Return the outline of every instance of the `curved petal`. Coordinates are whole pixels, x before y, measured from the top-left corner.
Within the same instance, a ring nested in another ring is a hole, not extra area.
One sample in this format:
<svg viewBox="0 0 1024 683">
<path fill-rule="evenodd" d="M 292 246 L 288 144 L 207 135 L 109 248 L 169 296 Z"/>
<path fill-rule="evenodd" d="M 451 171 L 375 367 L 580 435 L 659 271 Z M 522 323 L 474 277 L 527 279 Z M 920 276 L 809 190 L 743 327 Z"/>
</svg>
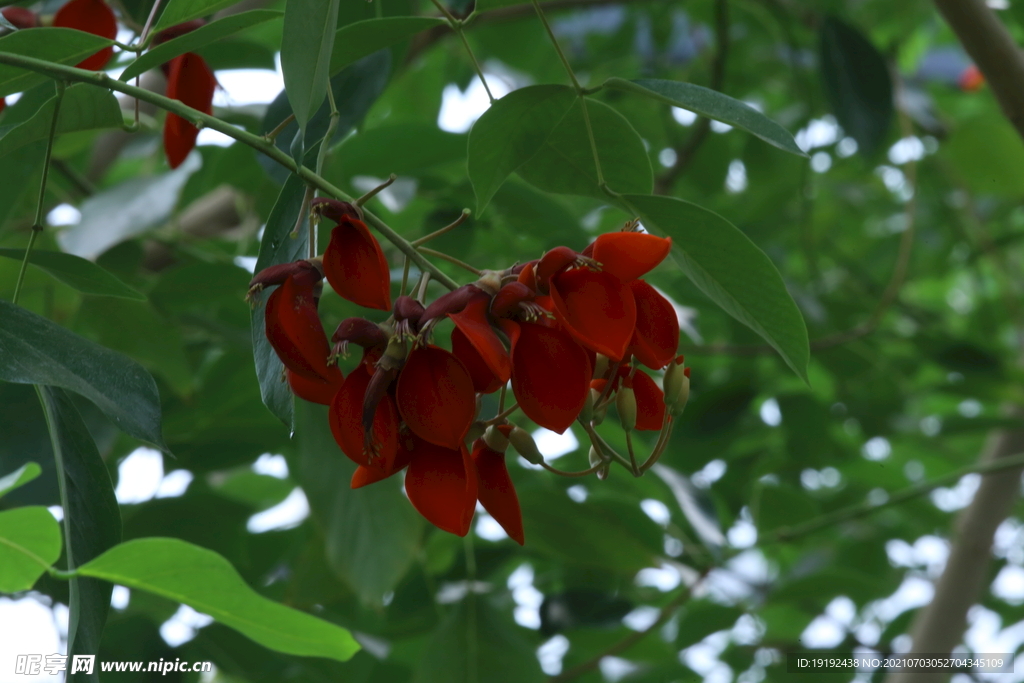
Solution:
<svg viewBox="0 0 1024 683">
<path fill-rule="evenodd" d="M 326 336 L 318 315 L 313 293 L 313 285 L 299 284 L 294 276 L 290 276 L 267 299 L 265 313 L 265 324 L 266 336 L 286 367 L 296 373 L 310 379 L 328 381 L 330 374 L 326 363 L 330 351 Z"/>
<path fill-rule="evenodd" d="M 445 294 L 434 300 L 421 314 L 419 321 L 421 327 L 433 319 L 440 318 L 452 313 L 460 312 L 467 305 L 470 300 L 484 291 L 472 284 L 467 284 Z"/>
<path fill-rule="evenodd" d="M 328 366 L 328 377 L 326 381 L 318 379 L 310 379 L 286 369 L 287 380 L 292 391 L 295 395 L 307 401 L 324 405 L 330 405 L 335 395 L 341 387 L 344 380 L 343 375 L 337 366 Z"/>
<path fill-rule="evenodd" d="M 216 85 L 216 79 L 203 58 L 195 53 L 186 53 L 171 60 L 168 74 L 167 97 L 177 100 L 195 109 L 208 114 L 212 113 L 212 102 Z M 173 113 L 168 113 L 164 124 L 164 150 L 171 168 L 178 168 L 194 147 L 199 131 L 193 124 Z"/>
<path fill-rule="evenodd" d="M 54 15 L 53 26 L 71 28 L 113 40 L 117 35 L 117 21 L 113 10 L 102 0 L 72 0 L 62 6 Z M 113 47 L 106 47 L 76 65 L 79 69 L 98 70 L 105 66 L 113 54 Z"/>
<path fill-rule="evenodd" d="M 418 347 L 410 353 L 397 381 L 396 400 L 401 416 L 414 434 L 431 443 L 448 448 L 458 448 L 467 434 L 476 412 L 476 404 L 473 380 L 463 364 L 454 355 L 443 349 L 432 345 Z"/>
<path fill-rule="evenodd" d="M 391 476 L 408 466 L 412 457 L 412 452 L 400 446 L 391 468 L 387 468 L 376 465 L 359 465 L 351 478 L 350 487 L 354 489 L 378 482 Z"/>
<path fill-rule="evenodd" d="M 678 317 L 672 304 L 649 284 L 642 280 L 634 280 L 628 284 L 634 296 L 637 311 L 636 328 L 629 350 L 642 363 L 651 369 L 661 369 L 670 363 L 675 357 L 679 341 L 679 328 Z"/>
<path fill-rule="evenodd" d="M 551 278 L 550 289 L 555 311 L 569 332 L 583 345 L 616 361 L 622 359 L 632 338 L 636 322 L 636 307 L 631 290 L 611 273 L 594 271 L 587 268 L 576 268 L 561 273 Z"/>
<path fill-rule="evenodd" d="M 632 385 L 637 406 L 637 417 L 635 430 L 658 431 L 662 429 L 666 410 L 663 393 L 651 377 L 641 370 L 637 369 L 632 379 Z"/>
<path fill-rule="evenodd" d="M 474 297 L 461 312 L 449 315 L 466 340 L 470 342 L 489 369 L 492 375 L 502 383 L 507 382 L 511 374 L 511 361 L 508 353 L 492 327 L 488 319 L 488 309 L 491 297 L 481 291 L 481 295 Z"/>
<path fill-rule="evenodd" d="M 545 253 L 536 267 L 536 280 L 541 287 L 546 287 L 551 277 L 568 267 L 574 264 L 579 256 L 576 251 L 565 246 L 559 246 L 552 249 Z"/>
<path fill-rule="evenodd" d="M 342 297 L 359 305 L 386 311 L 391 311 L 390 284 L 390 270 L 380 245 L 362 221 L 343 215 L 338 226 L 332 230 L 330 242 L 324 254 L 323 261 L 325 275 L 332 288 Z"/>
<path fill-rule="evenodd" d="M 345 379 L 331 404 L 329 414 L 329 425 L 335 440 L 345 455 L 358 465 L 373 465 L 386 469 L 393 468 L 400 445 L 398 432 L 399 424 L 397 411 L 390 395 L 385 395 L 378 405 L 373 422 L 373 441 L 376 447 L 378 457 L 371 463 L 365 448 L 366 441 L 362 421 L 364 397 L 371 378 L 370 372 L 361 364 Z"/>
<path fill-rule="evenodd" d="M 507 381 L 507 377 L 504 381 L 497 377 L 484 359 L 462 331 L 457 327 L 452 330 L 451 338 L 452 352 L 466 368 L 472 379 L 475 392 L 485 394 L 499 390 Z"/>
<path fill-rule="evenodd" d="M 532 300 L 535 295 L 534 291 L 521 282 L 515 281 L 505 285 L 500 289 L 491 302 L 490 312 L 496 317 L 504 317 L 511 316 L 517 309 L 520 303 Z"/>
<path fill-rule="evenodd" d="M 479 501 L 487 511 L 517 543 L 524 546 L 524 534 L 522 516 L 518 498 L 506 466 L 505 454 L 489 449 L 482 439 L 478 439 L 474 444 L 472 456 L 476 466 L 478 481 L 478 493 Z"/>
<path fill-rule="evenodd" d="M 660 263 L 668 254 L 671 248 L 671 238 L 663 238 L 646 233 L 630 232 L 613 232 L 599 235 L 593 245 L 593 257 L 601 266 L 603 271 L 611 273 L 625 282 L 641 277 Z"/>
<path fill-rule="evenodd" d="M 418 441 L 405 480 L 405 487 L 410 501 L 419 513 L 438 528 L 460 536 L 465 536 L 469 531 L 477 499 L 477 480 L 474 463 L 463 444 L 453 450 L 425 442 Z"/>
<path fill-rule="evenodd" d="M 557 328 L 531 323 L 520 323 L 518 337 L 515 341 L 513 355 L 512 388 L 520 407 L 529 418 L 539 425 L 562 434 L 577 417 L 584 404 L 590 383 L 590 371 L 586 351 L 567 333 Z"/>
</svg>

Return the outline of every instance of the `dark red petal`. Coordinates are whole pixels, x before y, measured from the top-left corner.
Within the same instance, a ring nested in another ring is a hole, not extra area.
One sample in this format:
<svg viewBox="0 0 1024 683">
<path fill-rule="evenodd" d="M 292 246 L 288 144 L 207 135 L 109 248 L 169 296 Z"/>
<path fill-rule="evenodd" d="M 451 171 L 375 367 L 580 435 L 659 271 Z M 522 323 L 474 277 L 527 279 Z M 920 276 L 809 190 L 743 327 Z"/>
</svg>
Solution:
<svg viewBox="0 0 1024 683">
<path fill-rule="evenodd" d="M 562 330 L 533 323 L 519 323 L 518 338 L 514 340 L 512 382 L 512 388 L 521 409 L 535 423 L 558 433 L 564 432 L 577 417 L 584 404 L 590 383 L 590 371 L 586 352 L 572 337 Z"/>
<path fill-rule="evenodd" d="M 465 367 L 454 355 L 437 346 L 419 346 L 410 353 L 398 379 L 396 394 L 396 401 L 402 417 L 412 432 L 428 442 L 447 448 L 459 448 L 473 421 L 476 410 L 475 394 L 472 379 Z"/>
<path fill-rule="evenodd" d="M 406 492 L 413 506 L 430 522 L 441 529 L 460 536 L 465 536 L 469 531 L 477 499 L 477 478 L 473 461 L 464 445 L 451 449 L 420 441 L 416 445 L 405 479 Z"/>
<path fill-rule="evenodd" d="M 478 495 L 480 502 L 487 511 L 518 544 L 524 545 L 524 535 L 521 511 L 517 495 L 507 469 L 505 455 L 489 448 L 481 438 L 474 443 L 472 455 L 476 465 L 478 480 Z"/>
<path fill-rule="evenodd" d="M 362 221 L 343 215 L 338 226 L 332 230 L 330 241 L 323 258 L 325 276 L 333 289 L 342 297 L 359 305 L 386 311 L 391 311 L 390 284 L 390 271 L 384 254 L 376 239 Z"/>
<path fill-rule="evenodd" d="M 72 0 L 60 8 L 54 16 L 53 26 L 70 28 L 79 30 L 113 40 L 117 34 L 117 21 L 113 11 L 103 0 Z M 105 66 L 113 54 L 113 47 L 106 47 L 76 65 L 79 69 L 98 70 Z"/>
<path fill-rule="evenodd" d="M 207 114 L 212 114 L 212 101 L 217 81 L 203 58 L 195 53 L 186 53 L 171 60 L 169 66 L 167 97 L 178 100 L 192 108 Z M 173 113 L 168 113 L 164 127 L 164 150 L 171 168 L 177 168 L 194 148 L 199 130 L 191 123 Z"/>
<path fill-rule="evenodd" d="M 361 221 L 363 217 L 361 210 L 351 203 L 331 198 L 319 197 L 312 200 L 310 204 L 310 208 L 313 213 L 333 221 L 340 224 L 345 218 L 349 218 Z"/>
<path fill-rule="evenodd" d="M 388 478 L 407 466 L 411 460 L 412 452 L 404 448 L 400 447 L 394 461 L 390 469 L 375 465 L 359 465 L 351 478 L 350 486 L 354 489 L 363 487 L 382 480 Z"/>
<path fill-rule="evenodd" d="M 504 381 L 497 377 L 474 346 L 457 326 L 452 332 L 451 336 L 452 352 L 464 365 L 472 378 L 474 389 L 477 393 L 487 394 L 499 390 L 507 381 L 507 377 Z"/>
<path fill-rule="evenodd" d="M 386 346 L 388 338 L 376 323 L 366 319 L 353 317 L 345 319 L 341 322 L 331 337 L 331 341 L 335 343 L 344 342 L 354 343 L 364 348 L 382 347 Z"/>
<path fill-rule="evenodd" d="M 536 291 L 538 288 L 536 273 L 536 267 L 535 263 L 529 263 L 519 272 L 517 281 L 525 285 L 532 291 Z"/>
<path fill-rule="evenodd" d="M 332 401 L 329 414 L 329 424 L 333 435 L 341 450 L 355 463 L 361 465 L 371 465 L 369 454 L 365 450 L 365 434 L 362 424 L 364 397 L 372 375 L 361 363 L 345 380 Z M 373 423 L 373 435 L 378 457 L 372 464 L 385 469 L 393 468 L 400 447 L 398 430 L 399 422 L 393 399 L 388 394 L 381 399 L 377 407 Z"/>
<path fill-rule="evenodd" d="M 595 241 L 593 249 L 593 258 L 601 264 L 602 269 L 627 282 L 643 275 L 659 264 L 668 254 L 671 248 L 671 238 L 663 238 L 646 233 L 628 232 L 614 232 L 600 235 Z"/>
<path fill-rule="evenodd" d="M 35 28 L 40 26 L 38 15 L 34 12 L 25 8 L 8 6 L 2 9 L 0 12 L 11 24 L 20 29 Z M 2 110 L 2 105 L 0 105 L 0 110 Z"/>
<path fill-rule="evenodd" d="M 330 374 L 326 361 L 330 351 L 325 333 L 319 318 L 313 296 L 313 285 L 305 286 L 297 284 L 295 277 L 290 277 L 267 298 L 265 313 L 267 338 L 286 367 L 294 372 L 310 379 L 328 381 Z"/>
<path fill-rule="evenodd" d="M 433 319 L 440 318 L 453 313 L 458 313 L 466 306 L 468 302 L 483 291 L 471 283 L 460 287 L 439 297 L 430 304 L 420 316 L 420 327 Z"/>
<path fill-rule="evenodd" d="M 491 313 L 496 317 L 507 317 L 513 315 L 517 309 L 520 303 L 531 300 L 535 297 L 535 292 L 521 282 L 516 281 L 504 285 L 495 296 L 491 303 Z"/>
<path fill-rule="evenodd" d="M 611 273 L 593 271 L 587 268 L 576 268 L 558 274 L 550 280 L 550 290 L 556 313 L 571 334 L 583 345 L 616 361 L 622 359 L 632 338 L 636 322 L 636 306 L 630 289 Z"/>
<path fill-rule="evenodd" d="M 306 259 L 287 263 L 273 265 L 263 269 L 254 275 L 249 284 L 250 289 L 258 286 L 264 287 L 282 284 L 290 276 L 296 276 L 298 282 L 305 284 L 315 284 L 323 279 L 322 273 L 315 264 Z"/>
<path fill-rule="evenodd" d="M 657 431 L 662 429 L 666 408 L 664 401 L 664 394 L 651 377 L 641 370 L 637 369 L 632 379 L 632 384 L 637 406 L 637 417 L 635 429 L 640 430 Z"/>
<path fill-rule="evenodd" d="M 643 364 L 653 369 L 661 369 L 670 363 L 675 357 L 679 341 L 679 324 L 675 309 L 669 301 L 643 280 L 633 280 L 629 285 L 635 300 L 637 311 L 636 327 L 629 351 Z"/>
<path fill-rule="evenodd" d="M 503 384 L 508 381 L 511 374 L 511 361 L 507 351 L 488 320 L 488 310 L 491 297 L 482 292 L 477 296 L 473 297 L 461 312 L 449 315 L 456 327 L 472 345 L 495 377 Z"/>
<path fill-rule="evenodd" d="M 536 268 L 536 278 L 538 283 L 541 287 L 545 287 L 552 276 L 571 265 L 577 260 L 578 256 L 576 251 L 564 246 L 560 246 L 549 250 L 541 259 Z"/>
<path fill-rule="evenodd" d="M 292 391 L 295 395 L 307 401 L 324 405 L 330 405 L 335 395 L 340 388 L 344 380 L 343 373 L 335 366 L 328 366 L 328 380 L 310 379 L 295 373 L 290 370 L 286 370 L 287 380 Z"/>
<path fill-rule="evenodd" d="M 0 113 L 4 110 L 6 106 L 6 102 L 5 98 L 0 97 Z"/>
</svg>

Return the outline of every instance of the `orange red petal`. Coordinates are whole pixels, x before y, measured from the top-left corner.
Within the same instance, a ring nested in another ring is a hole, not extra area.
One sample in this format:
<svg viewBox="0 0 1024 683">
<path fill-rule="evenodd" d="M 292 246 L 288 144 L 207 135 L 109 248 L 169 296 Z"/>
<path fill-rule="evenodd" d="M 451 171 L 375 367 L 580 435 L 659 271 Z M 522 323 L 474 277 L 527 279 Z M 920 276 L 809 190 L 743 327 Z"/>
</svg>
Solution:
<svg viewBox="0 0 1024 683">
<path fill-rule="evenodd" d="M 113 11 L 103 0 L 72 0 L 62 6 L 54 15 L 53 26 L 76 29 L 112 40 L 117 37 L 117 21 Z M 108 63 L 113 53 L 113 47 L 106 47 L 76 65 L 79 68 L 90 70 L 100 70 Z"/>
<path fill-rule="evenodd" d="M 643 431 L 658 431 L 662 429 L 666 410 L 663 393 L 651 377 L 641 370 L 637 369 L 634 374 L 631 382 L 637 406 L 637 416 L 635 429 Z"/>
<path fill-rule="evenodd" d="M 339 224 L 332 230 L 330 242 L 324 254 L 323 261 L 325 275 L 332 288 L 342 297 L 359 305 L 386 311 L 391 311 L 390 282 L 390 271 L 382 249 L 363 221 L 341 214 Z"/>
<path fill-rule="evenodd" d="M 398 412 L 390 395 L 383 396 L 376 408 L 373 423 L 372 441 L 377 455 L 371 460 L 371 453 L 367 452 L 365 433 L 362 422 L 364 401 L 367 388 L 370 384 L 371 374 L 364 364 L 360 364 L 345 380 L 332 401 L 329 414 L 329 424 L 335 440 L 345 455 L 358 465 L 372 465 L 392 471 L 400 448 Z"/>
<path fill-rule="evenodd" d="M 679 324 L 675 309 L 669 301 L 643 280 L 634 280 L 628 284 L 634 296 L 637 311 L 636 328 L 629 350 L 642 363 L 651 369 L 662 369 L 675 358 L 679 339 Z"/>
<path fill-rule="evenodd" d="M 406 491 L 410 501 L 419 513 L 438 528 L 460 536 L 465 536 L 470 529 L 477 499 L 477 478 L 474 461 L 463 444 L 453 449 L 418 441 L 405 480 Z"/>
<path fill-rule="evenodd" d="M 488 320 L 488 310 L 491 298 L 482 291 L 478 296 L 474 296 L 460 312 L 449 314 L 461 336 L 473 346 L 479 357 L 485 363 L 491 374 L 498 382 L 501 387 L 511 376 L 511 360 L 507 351 Z M 461 354 L 456 353 L 461 359 Z M 455 339 L 453 334 L 453 345 Z"/>
<path fill-rule="evenodd" d="M 312 380 L 329 381 L 331 374 L 327 365 L 327 358 L 330 352 L 326 336 L 318 315 L 313 291 L 314 285 L 297 276 L 289 276 L 267 299 L 265 311 L 266 336 L 287 369 Z"/>
<path fill-rule="evenodd" d="M 524 546 L 524 534 L 521 510 L 517 495 L 506 466 L 505 454 L 489 449 L 483 439 L 478 439 L 474 444 L 472 456 L 476 466 L 478 481 L 478 493 L 479 501 L 487 511 L 517 543 Z"/>
<path fill-rule="evenodd" d="M 185 53 L 169 61 L 167 96 L 206 114 L 212 114 L 212 102 L 217 83 L 215 77 L 202 57 L 193 53 Z M 199 131 L 193 124 L 173 113 L 168 113 L 164 125 L 164 150 L 171 168 L 177 168 L 194 148 Z"/>
<path fill-rule="evenodd" d="M 569 334 L 559 328 L 524 322 L 517 325 L 518 329 L 512 336 L 514 343 L 512 357 L 512 388 L 520 407 L 529 418 L 539 425 L 562 434 L 577 417 L 584 404 L 589 387 L 591 372 L 586 352 Z M 505 328 L 516 324 L 506 321 Z"/>
<path fill-rule="evenodd" d="M 328 380 L 310 379 L 286 369 L 287 380 L 292 391 L 295 395 L 307 401 L 324 405 L 330 405 L 335 395 L 340 388 L 344 380 L 343 373 L 335 366 L 328 366 Z"/>
<path fill-rule="evenodd" d="M 640 277 L 658 265 L 668 254 L 671 248 L 671 238 L 663 238 L 646 233 L 630 232 L 613 232 L 599 235 L 593 245 L 592 256 L 601 266 L 603 271 L 608 272 L 626 282 Z"/>
<path fill-rule="evenodd" d="M 437 346 L 425 345 L 416 348 L 410 353 L 398 379 L 396 393 L 396 401 L 402 417 L 411 431 L 422 439 L 436 445 L 451 449 L 458 448 L 467 434 L 476 413 L 475 391 L 472 378 L 463 364 L 451 353 Z"/>
<path fill-rule="evenodd" d="M 622 359 L 632 338 L 636 323 L 637 310 L 631 290 L 615 276 L 605 271 L 598 272 L 587 268 L 574 268 L 555 275 L 550 281 L 550 291 L 556 313 L 566 328 L 581 344 L 616 361 Z"/>
</svg>

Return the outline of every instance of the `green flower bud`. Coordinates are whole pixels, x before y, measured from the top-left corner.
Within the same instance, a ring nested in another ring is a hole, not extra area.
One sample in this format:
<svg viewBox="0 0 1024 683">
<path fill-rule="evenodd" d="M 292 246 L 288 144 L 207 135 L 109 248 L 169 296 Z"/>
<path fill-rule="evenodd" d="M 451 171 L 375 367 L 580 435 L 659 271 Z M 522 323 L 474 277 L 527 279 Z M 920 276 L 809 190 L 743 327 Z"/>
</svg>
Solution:
<svg viewBox="0 0 1024 683">
<path fill-rule="evenodd" d="M 619 414 L 620 422 L 624 431 L 629 432 L 635 428 L 637 416 L 637 406 L 634 391 L 631 387 L 621 386 L 618 391 L 616 398 L 616 406 Z"/>
<path fill-rule="evenodd" d="M 604 462 L 604 466 L 597 470 L 596 473 L 598 479 L 603 480 L 607 478 L 609 469 L 608 463 L 603 460 L 598 453 L 595 447 L 591 446 L 589 453 L 589 461 L 592 468 Z"/>
<path fill-rule="evenodd" d="M 519 455 L 532 464 L 541 464 L 543 461 L 543 457 L 531 435 L 520 427 L 515 426 L 510 433 L 508 439 Z"/>
<path fill-rule="evenodd" d="M 602 423 L 606 416 L 607 412 L 607 402 L 599 408 L 596 407 L 602 393 L 592 388 L 589 393 L 589 401 L 594 408 L 592 412 L 592 421 L 594 425 L 598 425 Z"/>
<path fill-rule="evenodd" d="M 609 357 L 599 353 L 596 356 L 596 361 L 593 376 L 594 379 L 600 379 L 604 377 L 608 370 L 609 366 Z"/>
<path fill-rule="evenodd" d="M 690 385 L 689 368 L 688 367 L 682 375 L 680 383 L 680 387 L 673 403 L 669 404 L 666 402 L 669 412 L 673 417 L 677 417 L 683 413 L 690 393 Z"/>
<path fill-rule="evenodd" d="M 490 450 L 500 453 L 504 453 L 509 446 L 510 440 L 493 425 L 486 427 L 482 437 L 484 442 Z"/>
</svg>

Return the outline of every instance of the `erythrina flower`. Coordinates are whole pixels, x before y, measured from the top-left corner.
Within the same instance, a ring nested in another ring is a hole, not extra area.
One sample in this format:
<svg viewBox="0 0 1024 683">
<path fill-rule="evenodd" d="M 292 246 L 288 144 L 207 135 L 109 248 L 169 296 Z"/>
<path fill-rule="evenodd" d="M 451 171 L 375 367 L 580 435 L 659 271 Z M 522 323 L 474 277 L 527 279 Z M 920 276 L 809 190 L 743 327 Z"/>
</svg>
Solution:
<svg viewBox="0 0 1024 683">
<path fill-rule="evenodd" d="M 332 288 L 342 297 L 359 305 L 385 311 L 391 309 L 390 286 L 390 271 L 381 247 L 362 220 L 360 210 L 351 204 L 328 198 L 317 198 L 311 204 L 311 211 L 338 224 L 332 229 L 330 241 L 323 258 L 326 277 Z"/>
<path fill-rule="evenodd" d="M 113 11 L 103 0 L 70 0 L 57 11 L 53 20 L 53 26 L 76 29 L 112 40 L 117 36 L 117 21 Z M 108 46 L 77 64 L 78 68 L 93 70 L 103 69 L 113 54 L 113 46 Z"/>
<path fill-rule="evenodd" d="M 399 416 L 392 396 L 385 392 L 378 398 L 368 421 L 371 426 L 369 433 L 364 428 L 365 398 L 373 376 L 365 364 L 361 364 L 350 373 L 333 399 L 329 414 L 329 422 L 332 433 L 341 450 L 356 464 L 364 466 L 373 465 L 385 472 L 392 473 L 400 447 L 399 432 Z"/>
<path fill-rule="evenodd" d="M 478 490 L 476 467 L 465 445 L 461 443 L 456 448 L 447 448 L 424 441 L 417 441 L 405 480 L 405 486 L 410 502 L 430 522 L 441 529 L 460 536 L 465 536 L 469 531 L 477 500 Z"/>
<path fill-rule="evenodd" d="M 20 29 L 36 28 L 40 25 L 38 15 L 34 12 L 25 8 L 8 6 L 0 10 L 0 14 L 11 24 Z"/>
<path fill-rule="evenodd" d="M 344 376 L 336 366 L 332 365 L 327 368 L 328 376 L 326 380 L 309 378 L 286 369 L 286 376 L 289 386 L 294 394 L 307 401 L 324 405 L 330 405 L 334 397 L 344 381 Z"/>
<path fill-rule="evenodd" d="M 401 416 L 412 432 L 425 441 L 448 449 L 457 449 L 463 441 L 472 423 L 476 412 L 475 395 L 472 379 L 465 367 L 454 355 L 439 347 L 423 344 L 411 351 L 399 375 L 396 390 L 396 400 Z"/>
<path fill-rule="evenodd" d="M 601 234 L 582 254 L 591 257 L 600 264 L 603 271 L 611 273 L 624 282 L 628 282 L 644 275 L 660 263 L 668 254 L 671 248 L 671 238 L 663 238 L 650 234 L 631 231 L 623 231 Z"/>
<path fill-rule="evenodd" d="M 180 101 L 184 104 L 206 114 L 212 114 L 212 102 L 217 83 L 215 78 L 202 56 L 189 52 L 176 57 L 169 62 L 167 92 L 167 97 Z M 170 168 L 177 168 L 194 148 L 198 134 L 198 128 L 187 120 L 173 113 L 167 113 L 164 126 L 164 149 Z"/>
<path fill-rule="evenodd" d="M 472 455 L 476 468 L 479 501 L 487 511 L 518 544 L 524 545 L 524 534 L 521 510 L 517 496 L 506 465 L 505 452 L 509 443 L 508 437 L 514 426 L 508 424 L 489 427 L 485 435 L 474 442 Z"/>
<path fill-rule="evenodd" d="M 675 358 L 679 337 L 679 322 L 674 308 L 670 302 L 645 281 L 637 279 L 629 283 L 637 308 L 636 326 L 628 351 L 649 368 L 660 369 L 666 366 Z"/>
</svg>

